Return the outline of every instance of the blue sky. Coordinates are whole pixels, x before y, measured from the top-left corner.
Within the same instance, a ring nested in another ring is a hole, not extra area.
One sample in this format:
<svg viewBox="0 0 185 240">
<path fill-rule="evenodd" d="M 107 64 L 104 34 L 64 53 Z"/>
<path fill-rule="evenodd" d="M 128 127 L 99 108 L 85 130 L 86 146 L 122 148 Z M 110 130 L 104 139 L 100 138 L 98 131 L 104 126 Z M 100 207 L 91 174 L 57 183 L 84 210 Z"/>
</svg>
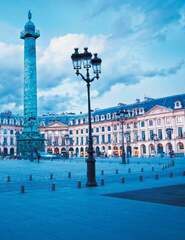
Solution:
<svg viewBox="0 0 185 240">
<path fill-rule="evenodd" d="M 83 47 L 88 46 L 92 52 L 98 52 L 102 58 L 102 77 L 92 85 L 92 104 L 94 108 L 113 106 L 120 102 L 131 103 L 137 98 L 143 99 L 144 96 L 159 97 L 181 93 L 185 93 L 185 4 L 183 0 L 84 0 L 70 0 L 66 1 L 60 0 L 14 0 L 1 2 L 0 27 L 0 80 L 1 97 L 0 102 L 1 111 L 8 110 L 15 112 L 21 112 L 23 107 L 23 41 L 19 39 L 19 34 L 27 20 L 27 11 L 31 9 L 33 16 L 33 21 L 42 34 L 37 42 L 38 96 L 39 113 L 71 111 L 77 112 L 86 111 L 86 88 L 82 80 L 76 78 L 73 71 L 70 57 L 74 47 Z"/>
</svg>

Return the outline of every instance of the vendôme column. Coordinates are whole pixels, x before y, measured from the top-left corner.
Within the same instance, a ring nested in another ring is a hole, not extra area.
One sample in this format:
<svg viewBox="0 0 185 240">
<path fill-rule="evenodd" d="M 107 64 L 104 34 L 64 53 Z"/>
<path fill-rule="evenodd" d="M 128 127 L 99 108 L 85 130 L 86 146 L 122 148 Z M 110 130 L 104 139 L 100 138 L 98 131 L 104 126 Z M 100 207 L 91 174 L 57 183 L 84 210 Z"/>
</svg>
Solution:
<svg viewBox="0 0 185 240">
<path fill-rule="evenodd" d="M 40 151 L 44 151 L 44 137 L 40 134 L 38 130 L 37 109 L 37 81 L 36 58 L 36 40 L 40 35 L 39 31 L 36 30 L 34 23 L 31 21 L 32 17 L 30 10 L 28 13 L 28 21 L 25 25 L 23 33 L 21 32 L 20 38 L 24 40 L 24 126 L 22 134 L 17 136 L 17 140 L 18 146 L 17 153 L 22 157 L 32 159 L 38 156 Z"/>
</svg>

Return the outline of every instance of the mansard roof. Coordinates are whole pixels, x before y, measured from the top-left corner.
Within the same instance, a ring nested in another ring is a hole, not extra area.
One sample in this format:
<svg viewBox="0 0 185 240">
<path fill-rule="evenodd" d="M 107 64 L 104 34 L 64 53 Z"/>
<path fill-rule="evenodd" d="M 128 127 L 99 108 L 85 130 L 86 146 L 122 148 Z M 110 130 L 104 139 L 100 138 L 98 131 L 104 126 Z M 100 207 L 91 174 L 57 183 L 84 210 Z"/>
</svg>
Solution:
<svg viewBox="0 0 185 240">
<path fill-rule="evenodd" d="M 155 99 L 151 99 L 135 103 L 131 104 L 126 104 L 118 106 L 95 110 L 92 114 L 93 116 L 106 114 L 109 113 L 115 113 L 119 111 L 124 109 L 127 110 L 131 110 L 136 109 L 143 108 L 145 112 L 149 111 L 152 108 L 157 105 L 172 109 L 174 109 L 174 104 L 176 101 L 180 101 L 182 105 L 182 108 L 185 108 L 185 94 L 181 94 L 179 95 L 169 96 L 161 98 Z M 87 116 L 87 114 L 80 114 L 78 115 L 73 115 L 72 117 L 73 119 L 82 118 Z"/>
<path fill-rule="evenodd" d="M 126 110 L 130 110 L 131 111 L 137 109 L 141 109 L 145 110 L 141 113 L 147 112 L 151 109 L 156 106 L 162 106 L 171 109 L 175 109 L 175 102 L 180 102 L 181 104 L 180 108 L 185 108 L 185 94 L 180 94 L 178 95 L 171 96 L 155 99 L 149 99 L 144 101 L 138 102 L 131 104 L 125 104 L 117 106 L 101 109 L 96 109 L 92 114 L 93 117 L 97 116 L 105 115 L 109 113 L 112 114 L 124 109 Z M 41 125 L 43 121 L 45 126 L 54 122 L 60 122 L 64 124 L 69 124 L 70 120 L 84 119 L 87 118 L 87 113 L 84 114 L 80 114 L 76 115 L 72 114 L 62 115 L 52 115 L 42 116 L 38 117 L 38 119 Z M 10 112 L 3 112 L 5 113 L 0 113 L 0 117 L 1 119 L 6 118 L 22 119 L 23 121 L 23 116 L 17 115 L 15 115 Z"/>
</svg>

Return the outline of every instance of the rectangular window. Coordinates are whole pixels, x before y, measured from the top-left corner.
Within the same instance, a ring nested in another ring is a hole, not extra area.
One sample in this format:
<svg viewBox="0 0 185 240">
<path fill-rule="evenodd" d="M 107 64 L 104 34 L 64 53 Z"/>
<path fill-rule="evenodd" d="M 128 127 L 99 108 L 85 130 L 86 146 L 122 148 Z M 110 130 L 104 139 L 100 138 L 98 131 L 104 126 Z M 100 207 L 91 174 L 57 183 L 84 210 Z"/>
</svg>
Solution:
<svg viewBox="0 0 185 240">
<path fill-rule="evenodd" d="M 109 125 L 108 127 L 108 131 L 111 131 L 111 127 Z"/>
<path fill-rule="evenodd" d="M 105 142 L 105 135 L 102 135 L 102 144 L 106 143 Z"/>
<path fill-rule="evenodd" d="M 52 145 L 52 137 L 49 136 L 47 141 L 48 143 L 48 145 Z"/>
<path fill-rule="evenodd" d="M 15 130 L 10 130 L 10 134 L 13 135 L 14 131 Z"/>
<path fill-rule="evenodd" d="M 81 129 L 81 134 L 83 134 L 83 129 Z"/>
<path fill-rule="evenodd" d="M 131 137 L 130 132 L 127 132 L 126 137 L 127 142 L 131 142 Z"/>
<path fill-rule="evenodd" d="M 7 138 L 5 136 L 3 140 L 3 145 L 7 145 Z"/>
<path fill-rule="evenodd" d="M 81 145 L 83 145 L 83 137 L 81 137 Z"/>
<path fill-rule="evenodd" d="M 149 126 L 153 126 L 153 120 L 149 120 Z"/>
<path fill-rule="evenodd" d="M 69 138 L 69 145 L 73 145 L 73 139 L 71 138 Z"/>
<path fill-rule="evenodd" d="M 170 124 L 171 123 L 171 119 L 172 118 L 168 117 L 166 119 L 166 124 Z"/>
<path fill-rule="evenodd" d="M 126 125 L 127 129 L 130 129 L 130 124 L 128 124 Z"/>
<path fill-rule="evenodd" d="M 76 145 L 80 144 L 79 143 L 79 140 L 77 136 L 76 138 Z"/>
<path fill-rule="evenodd" d="M 145 131 L 142 131 L 142 141 L 145 141 L 146 140 Z"/>
<path fill-rule="evenodd" d="M 154 140 L 154 131 L 152 130 L 150 130 L 150 140 Z"/>
<path fill-rule="evenodd" d="M 138 141 L 138 132 L 134 132 L 134 140 L 137 141 Z"/>
<path fill-rule="evenodd" d="M 96 136 L 96 143 L 99 144 L 99 136 Z"/>
<path fill-rule="evenodd" d="M 96 131 L 97 132 L 99 132 L 99 128 L 97 126 Z"/>
<path fill-rule="evenodd" d="M 86 133 L 88 133 L 88 127 L 86 130 Z"/>
<path fill-rule="evenodd" d="M 102 132 L 106 131 L 105 130 L 104 126 L 103 128 L 102 126 Z"/>
<path fill-rule="evenodd" d="M 177 119 L 177 123 L 182 123 L 183 121 L 182 116 L 178 116 L 176 117 Z"/>
<path fill-rule="evenodd" d="M 76 130 L 76 134 L 78 134 L 78 130 Z"/>
<path fill-rule="evenodd" d="M 182 127 L 178 127 L 178 137 L 181 138 L 183 137 L 183 128 Z"/>
<path fill-rule="evenodd" d="M 58 146 L 58 136 L 54 136 L 54 145 L 57 146 Z"/>
<path fill-rule="evenodd" d="M 117 125 L 114 125 L 114 130 L 117 130 Z"/>
<path fill-rule="evenodd" d="M 10 145 L 14 145 L 14 138 L 12 136 L 10 139 Z"/>
<path fill-rule="evenodd" d="M 108 142 L 110 145 L 111 141 L 111 134 L 108 134 Z"/>
<path fill-rule="evenodd" d="M 158 129 L 158 139 L 161 140 L 163 139 L 162 133 L 162 129 Z"/>
<path fill-rule="evenodd" d="M 71 130 L 69 132 L 71 136 L 73 133 L 73 131 Z"/>
<path fill-rule="evenodd" d="M 161 119 L 157 119 L 157 125 L 161 125 Z"/>
<path fill-rule="evenodd" d="M 141 121 L 141 127 L 145 127 L 145 122 L 143 121 Z"/>
</svg>

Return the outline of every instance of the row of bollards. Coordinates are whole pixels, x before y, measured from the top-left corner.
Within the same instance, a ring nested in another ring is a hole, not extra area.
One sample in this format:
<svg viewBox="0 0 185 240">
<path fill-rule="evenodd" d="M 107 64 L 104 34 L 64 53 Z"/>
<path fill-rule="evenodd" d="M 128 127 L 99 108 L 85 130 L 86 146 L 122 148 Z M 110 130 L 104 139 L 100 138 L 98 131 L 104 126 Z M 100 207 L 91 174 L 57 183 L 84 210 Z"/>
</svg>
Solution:
<svg viewBox="0 0 185 240">
<path fill-rule="evenodd" d="M 172 164 L 164 165 L 166 164 L 162 165 L 161 169 L 163 170 L 170 167 L 170 166 L 174 166 L 174 162 L 170 163 Z M 49 176 L 49 179 L 52 180 L 54 179 L 54 175 L 52 172 Z M 11 178 L 12 177 L 8 176 L 7 175 L 6 182 L 11 182 Z M 32 181 L 33 180 L 33 176 L 31 175 L 30 174 L 28 178 L 30 180 L 28 181 Z M 68 172 L 67 178 L 68 177 L 70 180 L 71 178 L 71 172 Z M 131 173 L 132 172 L 131 168 L 128 168 L 128 173 Z M 153 173 L 155 171 L 155 169 L 152 165 L 151 171 L 152 170 Z M 119 171 L 117 168 L 115 171 L 115 174 L 118 174 L 119 172 Z M 104 170 L 101 170 L 101 174 L 103 177 L 104 173 Z M 144 172 L 144 168 L 140 168 L 142 169 L 139 171 Z"/>
<path fill-rule="evenodd" d="M 54 175 L 52 172 L 49 176 L 49 179 L 52 180 L 54 179 Z M 11 182 L 11 177 L 9 176 L 7 176 L 6 180 L 7 182 Z M 29 181 L 32 181 L 33 180 L 33 176 L 31 175 L 28 176 Z M 68 178 L 71 178 L 71 172 L 68 172 Z"/>
<path fill-rule="evenodd" d="M 51 185 L 51 191 L 56 191 L 56 185 L 57 184 L 53 183 Z M 20 187 L 20 193 L 25 193 L 25 187 L 26 186 L 22 185 Z M 79 190 L 82 186 L 82 185 L 81 181 L 77 181 L 77 188 L 79 188 Z M 142 182 L 144 181 L 144 176 L 142 175 L 139 176 L 139 181 Z M 125 183 L 125 178 L 123 175 L 120 179 L 121 184 L 122 183 Z M 105 185 L 105 180 L 103 179 L 100 180 L 100 185 L 103 186 Z M 169 175 L 170 178 L 174 177 L 174 173 L 172 172 L 170 172 Z M 159 174 L 155 174 L 155 179 L 158 180 L 159 180 L 159 176 L 160 178 Z M 182 174 L 182 176 L 185 176 L 185 171 L 183 171 Z M 30 179 L 32 180 L 32 175 L 30 175 Z M 8 179 L 7 180 L 8 182 Z"/>
</svg>

